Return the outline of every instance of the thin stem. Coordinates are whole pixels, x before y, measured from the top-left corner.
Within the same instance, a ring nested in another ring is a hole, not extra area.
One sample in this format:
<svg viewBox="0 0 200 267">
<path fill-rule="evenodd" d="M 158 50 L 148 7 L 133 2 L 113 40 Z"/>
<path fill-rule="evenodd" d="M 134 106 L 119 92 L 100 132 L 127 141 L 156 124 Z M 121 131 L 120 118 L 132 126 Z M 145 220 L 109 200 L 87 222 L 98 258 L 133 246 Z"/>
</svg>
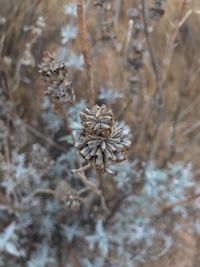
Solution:
<svg viewBox="0 0 200 267">
<path fill-rule="evenodd" d="M 173 31 L 171 35 L 167 44 L 166 52 L 165 53 L 164 60 L 163 64 L 165 68 L 164 69 L 165 71 L 162 80 L 163 80 L 163 84 L 166 82 L 168 74 L 169 68 L 171 61 L 174 47 L 174 43 L 178 34 L 180 29 L 188 18 L 192 13 L 192 10 L 187 11 L 185 15 L 184 12 L 186 6 L 186 2 L 187 1 L 183 0 L 181 4 L 181 6 L 177 16 L 176 23 Z"/>
<path fill-rule="evenodd" d="M 178 201 L 178 202 L 172 204 L 168 204 L 166 205 L 162 208 L 162 212 L 166 212 L 172 209 L 177 206 L 182 205 L 184 205 L 194 201 L 200 197 L 200 193 L 195 195 L 194 195 L 187 199 Z"/>
<path fill-rule="evenodd" d="M 149 35 L 148 26 L 148 16 L 147 11 L 146 0 L 141 0 L 142 9 L 142 13 L 144 28 L 144 32 L 148 48 L 150 56 L 152 68 L 154 72 L 155 79 L 156 85 L 156 94 L 158 99 L 159 111 L 160 116 L 159 114 L 160 119 L 162 119 L 163 107 L 163 89 L 161 83 L 161 76 L 155 52 L 151 39 Z"/>
<path fill-rule="evenodd" d="M 148 16 L 147 9 L 146 0 L 141 0 L 142 12 L 143 21 L 145 38 L 146 38 L 147 46 L 149 51 L 151 63 L 154 74 L 156 86 L 156 90 L 153 99 L 156 98 L 158 107 L 157 110 L 158 113 L 157 126 L 154 133 L 154 138 L 153 143 L 151 147 L 151 149 L 149 153 L 149 158 L 152 159 L 156 153 L 157 147 L 158 142 L 157 141 L 161 128 L 161 124 L 163 120 L 164 114 L 164 96 L 162 84 L 161 80 L 161 76 L 155 52 L 151 39 L 149 35 L 148 26 Z"/>
<path fill-rule="evenodd" d="M 98 195 L 99 195 L 99 196 L 101 200 L 101 204 L 105 212 L 108 212 L 108 209 L 106 205 L 104 197 L 102 191 L 98 189 L 97 185 L 88 180 L 83 172 L 76 172 L 77 175 L 83 183 L 89 187 Z"/>
<path fill-rule="evenodd" d="M 25 198 L 24 197 L 23 202 L 27 202 L 31 200 L 37 195 L 44 195 L 42 194 L 47 195 L 53 195 L 53 196 L 55 195 L 55 191 L 50 189 L 36 189 L 36 190 Z"/>
<path fill-rule="evenodd" d="M 41 133 L 36 129 L 32 126 L 26 123 L 26 126 L 27 130 L 39 138 L 43 140 L 51 146 L 52 146 L 63 152 L 67 152 L 66 151 L 64 148 L 57 144 L 51 139 L 47 137 L 43 134 Z"/>
<path fill-rule="evenodd" d="M 86 27 L 85 17 L 84 12 L 84 5 L 83 0 L 76 0 L 77 8 L 77 16 L 78 24 L 80 39 L 81 46 L 84 59 L 85 66 L 86 68 L 87 76 L 89 84 L 87 92 L 88 96 L 89 105 L 92 106 L 94 101 L 94 88 L 93 84 L 92 65 L 91 60 L 89 56 L 89 48 L 87 40 Z"/>
<path fill-rule="evenodd" d="M 73 173 L 82 172 L 87 170 L 91 168 L 92 167 L 90 163 L 86 165 L 81 167 L 78 169 L 73 169 L 72 171 Z"/>
<path fill-rule="evenodd" d="M 128 49 L 130 44 L 132 32 L 133 31 L 134 21 L 133 19 L 130 19 L 128 23 L 128 28 L 126 40 L 125 49 L 125 55 L 129 54 L 128 53 Z"/>
</svg>

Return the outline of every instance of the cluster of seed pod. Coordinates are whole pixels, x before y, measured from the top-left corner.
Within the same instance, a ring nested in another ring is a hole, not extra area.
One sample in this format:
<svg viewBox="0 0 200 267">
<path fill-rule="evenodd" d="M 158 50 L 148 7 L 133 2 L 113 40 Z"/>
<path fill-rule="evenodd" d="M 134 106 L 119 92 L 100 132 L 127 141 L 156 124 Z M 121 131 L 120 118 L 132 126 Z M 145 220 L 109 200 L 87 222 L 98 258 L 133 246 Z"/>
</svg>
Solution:
<svg viewBox="0 0 200 267">
<path fill-rule="evenodd" d="M 129 134 L 125 133 L 122 128 L 117 128 L 112 111 L 104 105 L 100 106 L 96 105 L 90 110 L 85 108 L 85 112 L 81 112 L 80 116 L 81 120 L 82 128 L 80 136 L 80 141 L 77 145 L 81 155 L 90 163 L 96 166 L 97 169 L 103 169 L 110 172 L 109 167 L 111 165 L 125 160 L 125 153 L 131 145 L 130 138 Z"/>
<path fill-rule="evenodd" d="M 64 63 L 63 62 L 56 59 L 51 55 L 47 52 L 44 57 L 43 61 L 39 66 L 39 71 L 42 75 L 43 79 L 47 86 L 45 92 L 45 93 L 49 98 L 50 102 L 53 106 L 54 107 L 62 106 L 67 103 L 73 103 L 75 99 L 75 96 L 73 86 L 69 76 L 68 71 Z"/>
<path fill-rule="evenodd" d="M 150 17 L 153 19 L 157 20 L 161 18 L 164 14 L 165 12 L 166 0 L 154 0 L 154 2 L 151 8 L 150 9 Z"/>
</svg>

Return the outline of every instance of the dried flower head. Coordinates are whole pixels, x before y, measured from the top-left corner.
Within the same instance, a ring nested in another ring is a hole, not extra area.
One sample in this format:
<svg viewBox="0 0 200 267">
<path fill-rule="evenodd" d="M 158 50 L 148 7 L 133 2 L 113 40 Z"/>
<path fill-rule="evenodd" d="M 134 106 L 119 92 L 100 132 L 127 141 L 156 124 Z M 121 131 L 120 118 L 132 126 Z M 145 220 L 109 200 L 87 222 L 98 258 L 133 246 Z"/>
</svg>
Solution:
<svg viewBox="0 0 200 267">
<path fill-rule="evenodd" d="M 53 57 L 50 53 L 46 52 L 44 55 L 43 61 L 39 66 L 39 74 L 40 72 L 44 80 L 47 84 L 53 85 L 57 85 L 61 84 L 64 80 L 68 73 L 64 63 L 61 61 L 59 61 Z"/>
<path fill-rule="evenodd" d="M 71 83 L 63 83 L 59 86 L 48 86 L 46 90 L 45 89 L 45 93 L 49 98 L 50 102 L 53 104 L 61 104 L 63 105 L 67 103 L 73 103 L 75 99 L 75 96 L 74 91 L 71 85 Z"/>
<path fill-rule="evenodd" d="M 122 128 L 118 128 L 115 123 L 113 113 L 104 105 L 100 107 L 96 105 L 92 110 L 86 109 L 85 112 L 80 114 L 82 126 L 82 129 L 80 137 L 80 141 L 77 146 L 81 154 L 87 161 L 96 166 L 96 168 L 101 169 L 108 170 L 110 165 L 120 162 L 125 160 L 125 152 L 129 149 L 131 144 L 129 134 L 125 133 Z"/>
<path fill-rule="evenodd" d="M 68 71 L 64 63 L 63 62 L 56 59 L 51 55 L 47 52 L 44 57 L 43 61 L 39 66 L 39 71 L 41 74 L 47 86 L 45 92 L 45 93 L 49 98 L 50 102 L 54 108 L 56 108 L 58 112 L 60 105 L 60 109 L 62 110 L 62 106 L 67 103 L 73 103 L 75 99 L 75 95 L 72 82 L 68 73 Z"/>
<path fill-rule="evenodd" d="M 144 53 L 145 49 L 144 48 L 144 44 L 142 40 L 134 40 L 134 41 L 131 46 L 128 52 L 128 61 L 130 65 L 134 67 L 134 69 L 139 69 L 143 66 L 144 62 Z"/>
<path fill-rule="evenodd" d="M 85 111 L 80 113 L 81 123 L 83 127 L 82 128 L 82 135 L 88 135 L 93 134 L 104 137 L 110 135 L 112 128 L 114 124 L 114 116 L 111 110 L 109 109 L 104 105 L 101 106 L 95 105 L 91 110 L 87 108 L 86 107 Z"/>
<path fill-rule="evenodd" d="M 66 182 L 65 181 L 61 181 L 58 185 L 56 189 L 55 196 L 57 200 L 63 204 L 65 208 L 73 210 L 79 210 L 79 209 L 81 205 L 81 200 L 79 196 L 77 191 L 73 188 Z"/>
<path fill-rule="evenodd" d="M 154 0 L 154 4 L 153 5 L 150 9 L 150 17 L 153 19 L 157 20 L 159 19 L 164 15 L 165 11 L 166 0 Z"/>
</svg>

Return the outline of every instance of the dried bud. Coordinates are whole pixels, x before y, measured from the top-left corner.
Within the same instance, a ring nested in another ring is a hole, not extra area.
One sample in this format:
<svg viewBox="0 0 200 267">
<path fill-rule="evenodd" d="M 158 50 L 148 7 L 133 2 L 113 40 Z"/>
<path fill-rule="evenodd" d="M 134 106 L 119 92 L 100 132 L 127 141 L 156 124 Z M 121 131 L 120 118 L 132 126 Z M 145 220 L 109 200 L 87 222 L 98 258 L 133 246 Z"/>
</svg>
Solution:
<svg viewBox="0 0 200 267">
<path fill-rule="evenodd" d="M 72 82 L 68 74 L 67 68 L 65 66 L 63 62 L 57 60 L 48 53 L 46 53 L 46 57 L 45 57 L 43 62 L 39 65 L 40 70 L 39 71 L 41 74 L 47 86 L 45 93 L 49 98 L 50 101 L 53 106 L 54 109 L 58 111 L 62 111 L 63 105 L 67 103 L 73 103 L 75 99 L 75 95 Z"/>
<path fill-rule="evenodd" d="M 70 186 L 67 182 L 63 181 L 61 181 L 58 186 L 56 190 L 55 196 L 57 200 L 63 204 L 65 208 L 73 210 L 79 210 L 79 209 L 81 205 L 81 200 L 79 196 L 77 191 Z"/>
<path fill-rule="evenodd" d="M 57 86 L 48 86 L 46 90 L 45 89 L 45 93 L 49 98 L 50 102 L 53 104 L 59 104 L 63 105 L 67 103 L 73 103 L 75 99 L 75 96 L 74 91 L 72 85 L 73 84 L 67 83 L 62 83 L 61 85 Z"/>
<path fill-rule="evenodd" d="M 115 38 L 114 29 L 114 24 L 113 20 L 106 20 L 108 21 L 103 21 L 101 24 L 101 38 L 103 41 L 107 41 L 111 40 Z"/>
<path fill-rule="evenodd" d="M 44 80 L 47 84 L 56 85 L 58 85 L 63 82 L 63 81 L 67 75 L 67 70 L 63 62 L 59 61 L 53 57 L 47 52 L 44 57 L 43 61 L 39 66 L 39 71 L 41 74 Z"/>
<path fill-rule="evenodd" d="M 150 9 L 150 17 L 153 19 L 157 20 L 159 19 L 164 15 L 165 11 L 166 0 L 154 0 L 154 4 L 153 5 Z"/>
<path fill-rule="evenodd" d="M 112 111 L 109 109 L 104 105 L 101 106 L 95 105 L 92 110 L 87 109 L 86 107 L 85 111 L 80 113 L 81 123 L 83 127 L 82 129 L 83 131 L 82 135 L 87 134 L 85 135 L 92 134 L 96 134 L 96 135 L 104 137 L 110 135 L 112 127 L 113 127 L 114 123 L 114 117 Z"/>
<path fill-rule="evenodd" d="M 133 43 L 129 50 L 128 56 L 128 60 L 129 64 L 130 64 L 136 69 L 138 69 L 142 67 L 143 66 L 144 50 L 144 45 L 142 41 L 140 40 L 136 41 L 133 42 L 135 43 Z"/>
<path fill-rule="evenodd" d="M 140 17 L 140 13 L 138 9 L 134 8 L 130 8 L 129 10 L 128 8 L 127 14 L 129 19 L 138 19 Z"/>
<path fill-rule="evenodd" d="M 82 129 L 80 137 L 80 142 L 77 146 L 81 154 L 87 161 L 96 166 L 95 168 L 107 170 L 108 166 L 125 160 L 125 153 L 128 148 L 130 148 L 131 142 L 128 134 L 124 133 L 123 129 L 117 128 L 114 122 L 114 118 L 111 110 L 107 109 L 105 105 L 101 106 L 94 106 L 93 110 L 86 109 L 86 113 L 81 113 L 80 115 L 81 117 Z M 113 118 L 109 120 L 104 120 L 104 116 L 111 118 Z M 105 130 L 107 131 L 105 135 Z"/>
</svg>

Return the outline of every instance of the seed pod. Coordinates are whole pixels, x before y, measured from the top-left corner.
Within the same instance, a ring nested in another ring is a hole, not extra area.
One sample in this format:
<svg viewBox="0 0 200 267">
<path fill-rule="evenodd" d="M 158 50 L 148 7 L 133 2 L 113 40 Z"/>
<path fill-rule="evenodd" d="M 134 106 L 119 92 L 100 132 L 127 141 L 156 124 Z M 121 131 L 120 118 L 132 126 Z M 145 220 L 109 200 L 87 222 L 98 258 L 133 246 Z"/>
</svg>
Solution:
<svg viewBox="0 0 200 267">
<path fill-rule="evenodd" d="M 63 108 L 63 105 L 67 103 L 74 103 L 75 97 L 75 95 L 72 82 L 69 76 L 68 71 L 64 63 L 56 59 L 51 55 L 47 52 L 44 58 L 42 63 L 39 66 L 39 71 L 41 74 L 46 84 L 45 94 L 47 95 L 55 111 L 62 112 Z"/>
<path fill-rule="evenodd" d="M 56 199 L 61 203 L 68 209 L 77 210 L 80 208 L 81 204 L 81 200 L 78 195 L 78 192 L 73 188 L 66 182 L 65 181 L 61 181 L 58 185 L 56 189 L 55 196 Z"/>
<path fill-rule="evenodd" d="M 116 163 L 123 161 L 125 158 L 125 154 L 126 150 L 130 147 L 130 138 L 128 134 L 124 133 L 123 129 L 115 127 L 114 118 L 111 110 L 107 109 L 105 105 L 100 107 L 96 105 L 91 110 L 87 109 L 83 112 L 80 115 L 82 127 L 80 135 L 80 142 L 77 146 L 79 150 L 81 155 L 89 162 L 94 165 L 99 169 L 109 170 L 109 166 Z M 112 173 L 112 170 L 107 172 Z"/>
<path fill-rule="evenodd" d="M 67 75 L 67 70 L 64 63 L 63 62 L 56 59 L 51 55 L 47 52 L 44 57 L 43 60 L 43 61 L 39 66 L 39 74 L 40 72 L 42 76 L 44 81 L 48 84 L 54 85 L 58 85 L 63 82 L 65 78 Z"/>
<path fill-rule="evenodd" d="M 100 106 L 96 105 L 92 108 L 94 109 L 89 110 L 87 107 L 83 112 L 80 113 L 81 122 L 83 126 L 84 130 L 85 133 L 90 134 L 95 134 L 99 136 L 106 136 L 110 134 L 112 127 L 114 124 L 114 117 L 111 110 L 107 109 L 108 108 L 104 105 Z"/>
<path fill-rule="evenodd" d="M 165 12 L 166 0 L 154 0 L 153 6 L 150 9 L 150 17 L 153 19 L 157 20 L 161 18 L 163 16 Z"/>
<path fill-rule="evenodd" d="M 45 93 L 49 98 L 51 103 L 59 103 L 63 105 L 64 104 L 69 103 L 73 103 L 75 98 L 74 91 L 72 85 L 73 84 L 62 83 L 61 85 L 57 86 L 48 86 L 45 92 Z"/>
</svg>

